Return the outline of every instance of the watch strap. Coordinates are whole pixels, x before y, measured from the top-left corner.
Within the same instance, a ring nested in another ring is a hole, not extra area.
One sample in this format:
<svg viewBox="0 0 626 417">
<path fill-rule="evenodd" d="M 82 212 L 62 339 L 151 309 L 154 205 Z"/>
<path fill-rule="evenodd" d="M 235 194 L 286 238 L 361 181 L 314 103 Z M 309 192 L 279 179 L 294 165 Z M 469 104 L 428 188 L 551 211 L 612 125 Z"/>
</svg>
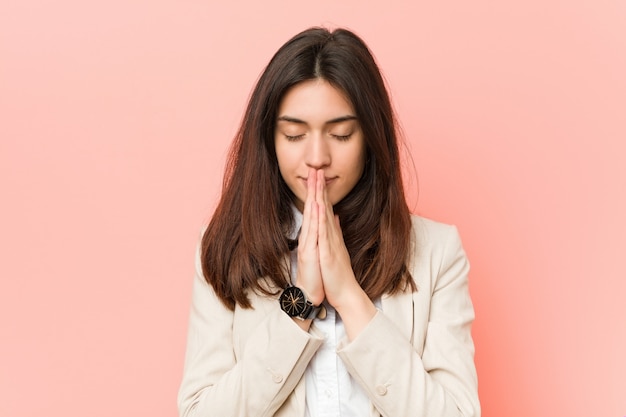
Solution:
<svg viewBox="0 0 626 417">
<path fill-rule="evenodd" d="M 322 319 L 326 318 L 326 309 L 323 303 L 318 306 L 314 306 L 311 302 L 307 300 L 306 303 L 307 304 L 304 310 L 300 315 L 296 316 L 298 318 L 304 320 L 317 318 Z"/>
</svg>

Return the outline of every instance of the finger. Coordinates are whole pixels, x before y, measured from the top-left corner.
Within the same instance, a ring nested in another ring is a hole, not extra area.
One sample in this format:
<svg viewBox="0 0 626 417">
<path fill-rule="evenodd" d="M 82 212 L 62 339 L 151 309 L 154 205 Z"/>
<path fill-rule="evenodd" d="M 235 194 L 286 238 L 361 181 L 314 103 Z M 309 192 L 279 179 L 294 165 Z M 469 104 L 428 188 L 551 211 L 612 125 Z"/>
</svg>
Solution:
<svg viewBox="0 0 626 417">
<path fill-rule="evenodd" d="M 321 207 L 323 207 L 325 203 L 324 199 L 325 187 L 325 174 L 323 170 L 316 170 L 316 182 L 317 180 L 316 187 L 316 200 Z"/>
<path fill-rule="evenodd" d="M 320 224 L 324 223 L 326 227 L 332 227 L 332 223 L 329 224 L 325 222 L 332 221 L 333 216 L 333 212 L 332 205 L 329 200 L 328 195 L 328 190 L 326 186 L 325 174 L 323 170 L 319 170 L 317 176 L 318 186 L 316 191 L 317 193 L 316 200 L 320 206 L 323 217 L 320 217 Z"/>
<path fill-rule="evenodd" d="M 324 174 L 321 170 L 318 173 L 318 184 L 316 201 L 321 202 L 320 217 L 320 228 L 324 226 L 324 239 L 326 239 L 325 244 L 328 245 L 329 250 L 333 243 L 333 240 L 336 239 L 337 231 L 334 222 L 334 212 L 332 204 L 329 199 L 328 191 Z"/>
<path fill-rule="evenodd" d="M 321 199 L 323 202 L 325 210 L 325 217 L 327 221 L 331 221 L 332 220 L 334 216 L 334 212 L 332 204 L 330 201 L 328 193 L 328 189 L 326 186 L 326 182 L 324 177 L 323 180 L 323 187 L 321 187 L 321 190 L 322 194 Z M 329 225 L 332 226 L 332 223 Z"/>
<path fill-rule="evenodd" d="M 325 196 L 326 192 L 325 175 L 324 170 L 317 170 L 316 173 L 317 184 L 316 191 L 316 203 L 318 204 L 320 211 L 319 215 L 320 215 L 319 219 L 320 223 L 326 222 L 326 201 Z"/>
<path fill-rule="evenodd" d="M 316 197 L 316 201 L 319 207 L 319 219 L 320 231 L 322 227 L 327 227 L 326 223 L 328 211 L 327 210 L 327 199 L 325 198 L 326 192 L 326 187 L 325 174 L 324 170 L 317 170 L 316 174 L 317 178 Z"/>
<path fill-rule="evenodd" d="M 332 227 L 328 222 L 328 205 L 326 195 L 327 194 L 326 187 L 325 174 L 323 170 L 317 170 L 317 189 L 316 202 L 319 207 L 318 214 L 319 212 L 318 223 L 318 245 L 321 259 L 325 259 L 329 256 L 331 243 L 329 239 L 331 231 L 328 227 Z"/>
<path fill-rule="evenodd" d="M 306 242 L 307 237 L 309 234 L 309 230 L 311 223 L 311 215 L 313 211 L 313 203 L 315 202 L 316 190 L 316 182 L 315 171 L 312 167 L 309 171 L 307 179 L 307 196 L 305 202 L 303 213 L 303 220 L 300 233 L 299 240 L 299 244 Z"/>
<path fill-rule="evenodd" d="M 310 204 L 312 204 L 311 217 L 309 229 L 308 244 L 310 244 L 310 247 L 317 251 L 317 249 L 319 238 L 319 220 L 318 216 L 319 208 L 316 202 L 314 201 Z"/>
<path fill-rule="evenodd" d="M 309 168 L 307 179 L 307 200 L 315 200 L 316 196 L 316 185 L 317 181 L 316 176 L 316 170 L 313 168 Z"/>
</svg>

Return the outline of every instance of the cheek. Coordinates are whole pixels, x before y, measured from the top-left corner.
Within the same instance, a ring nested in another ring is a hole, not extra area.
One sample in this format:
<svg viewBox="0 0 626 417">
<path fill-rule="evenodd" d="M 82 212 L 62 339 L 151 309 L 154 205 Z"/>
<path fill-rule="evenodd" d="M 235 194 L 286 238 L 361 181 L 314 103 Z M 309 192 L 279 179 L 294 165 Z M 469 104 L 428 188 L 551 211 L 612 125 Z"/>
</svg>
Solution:
<svg viewBox="0 0 626 417">
<path fill-rule="evenodd" d="M 286 173 L 288 164 L 290 159 L 285 153 L 284 149 L 282 147 L 278 146 L 275 149 L 276 157 L 278 165 L 279 170 L 282 176 Z"/>
<path fill-rule="evenodd" d="M 276 148 L 276 157 L 278 165 L 278 169 L 281 177 L 291 191 L 295 193 L 298 190 L 294 190 L 294 182 L 296 167 L 293 156 L 287 152 L 283 149 Z"/>
<path fill-rule="evenodd" d="M 290 179 L 291 177 L 289 168 L 283 163 L 284 164 L 279 163 L 279 167 L 278 165 L 280 175 L 284 183 L 287 185 L 289 189 L 292 189 L 292 185 Z"/>
</svg>

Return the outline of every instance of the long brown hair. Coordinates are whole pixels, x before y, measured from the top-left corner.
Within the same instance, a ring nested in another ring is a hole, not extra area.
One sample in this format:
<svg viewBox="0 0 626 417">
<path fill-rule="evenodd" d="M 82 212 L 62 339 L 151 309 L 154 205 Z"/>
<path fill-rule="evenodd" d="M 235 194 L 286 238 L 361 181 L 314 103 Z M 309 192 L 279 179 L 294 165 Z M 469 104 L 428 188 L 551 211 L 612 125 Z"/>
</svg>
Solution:
<svg viewBox="0 0 626 417">
<path fill-rule="evenodd" d="M 300 33 L 283 45 L 273 57 L 261 75 L 252 93 L 239 130 L 230 149 L 224 177 L 222 196 L 202 240 L 201 258 L 204 277 L 225 305 L 232 309 L 238 304 L 246 309 L 252 307 L 246 293 L 251 290 L 270 295 L 273 291 L 259 281 L 264 276 L 272 287 L 283 288 L 290 283 L 288 263 L 285 256 L 289 251 L 287 235 L 293 226 L 293 195 L 280 175 L 274 145 L 274 134 L 278 109 L 282 98 L 291 87 L 306 80 L 322 78 L 344 93 L 353 106 L 366 142 L 366 163 L 362 177 L 350 193 L 334 206 L 334 211 L 339 215 L 346 244 L 356 278 L 371 299 L 415 286 L 406 266 L 410 249 L 411 221 L 403 190 L 395 117 L 383 79 L 371 53 L 363 41 L 353 33 L 345 29 L 329 30 L 322 28 L 311 28 Z"/>
</svg>

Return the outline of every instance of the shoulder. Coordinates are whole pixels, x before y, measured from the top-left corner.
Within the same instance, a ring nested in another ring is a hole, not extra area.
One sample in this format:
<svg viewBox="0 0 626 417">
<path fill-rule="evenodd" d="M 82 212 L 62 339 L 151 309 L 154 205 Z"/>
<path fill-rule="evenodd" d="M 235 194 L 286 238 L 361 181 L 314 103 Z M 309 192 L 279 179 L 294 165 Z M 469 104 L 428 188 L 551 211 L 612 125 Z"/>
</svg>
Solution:
<svg viewBox="0 0 626 417">
<path fill-rule="evenodd" d="M 443 223 L 417 215 L 411 215 L 412 227 L 412 238 L 417 245 L 417 248 L 426 249 L 444 245 L 451 240 L 459 239 L 459 235 L 456 226 Z"/>
<path fill-rule="evenodd" d="M 412 242 L 411 259 L 410 263 L 413 268 L 417 265 L 422 265 L 427 264 L 435 268 L 453 260 L 456 258 L 466 258 L 459 234 L 456 226 L 439 222 L 423 217 L 416 215 L 412 215 Z"/>
</svg>

